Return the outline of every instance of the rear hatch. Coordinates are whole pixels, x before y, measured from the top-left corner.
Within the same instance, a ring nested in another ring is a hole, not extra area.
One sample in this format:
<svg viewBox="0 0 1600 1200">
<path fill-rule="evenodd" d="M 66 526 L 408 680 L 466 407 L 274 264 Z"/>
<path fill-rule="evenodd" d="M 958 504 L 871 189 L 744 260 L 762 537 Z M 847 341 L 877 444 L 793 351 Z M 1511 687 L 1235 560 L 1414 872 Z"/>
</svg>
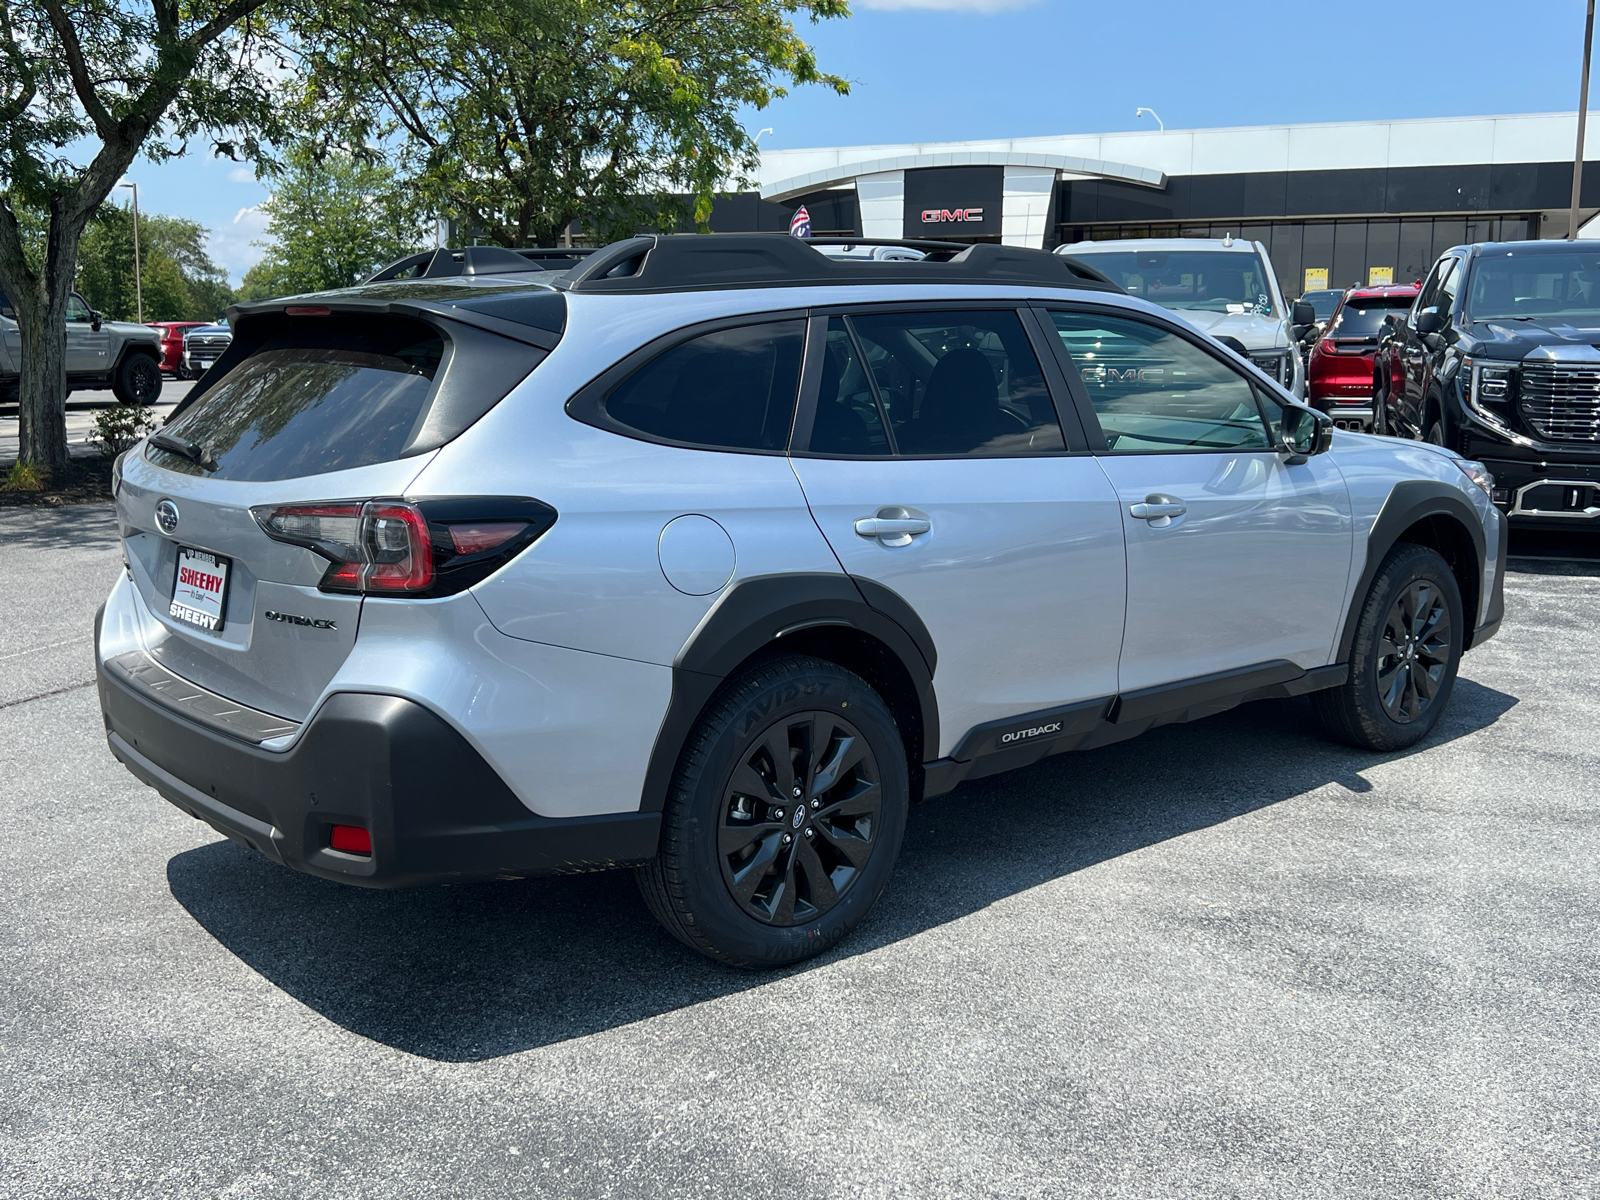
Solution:
<svg viewBox="0 0 1600 1200">
<path fill-rule="evenodd" d="M 328 549 L 329 530 L 371 531 L 360 515 L 384 511 L 370 501 L 400 498 L 437 449 L 491 408 L 543 358 L 548 349 L 484 328 L 498 323 L 436 299 L 408 304 L 398 283 L 385 296 L 317 297 L 314 304 L 252 306 L 235 314 L 233 342 L 224 360 L 150 441 L 129 453 L 120 465 L 117 502 L 129 571 L 149 613 L 142 640 L 150 658 L 183 679 L 245 706 L 301 722 L 354 647 L 362 603 L 360 575 L 335 578 L 341 555 Z M 530 337 L 553 344 L 555 333 L 530 329 Z M 299 536 L 316 525 L 318 537 Z"/>
</svg>

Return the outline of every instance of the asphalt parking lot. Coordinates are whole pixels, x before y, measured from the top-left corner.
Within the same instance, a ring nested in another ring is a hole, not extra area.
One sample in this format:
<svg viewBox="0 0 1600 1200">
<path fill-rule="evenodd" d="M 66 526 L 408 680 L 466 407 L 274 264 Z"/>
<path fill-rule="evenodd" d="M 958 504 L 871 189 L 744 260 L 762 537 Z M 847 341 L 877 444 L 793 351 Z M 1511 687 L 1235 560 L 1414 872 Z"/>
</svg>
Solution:
<svg viewBox="0 0 1600 1200">
<path fill-rule="evenodd" d="M 120 563 L 109 508 L 0 511 L 0 1193 L 3 1197 L 1413 1197 L 1582 1197 L 1600 1192 L 1600 816 L 1600 546 L 1516 561 L 1503 634 L 1466 658 L 1452 707 L 1431 740 L 1413 752 L 1381 757 L 1320 741 L 1304 701 L 1270 702 L 961 788 L 916 810 L 898 871 L 875 915 L 836 952 L 803 968 L 767 976 L 736 973 L 697 958 L 654 925 L 624 873 L 383 893 L 346 888 L 279 868 L 188 818 L 134 780 L 106 751 L 92 683 L 90 622 Z"/>
</svg>

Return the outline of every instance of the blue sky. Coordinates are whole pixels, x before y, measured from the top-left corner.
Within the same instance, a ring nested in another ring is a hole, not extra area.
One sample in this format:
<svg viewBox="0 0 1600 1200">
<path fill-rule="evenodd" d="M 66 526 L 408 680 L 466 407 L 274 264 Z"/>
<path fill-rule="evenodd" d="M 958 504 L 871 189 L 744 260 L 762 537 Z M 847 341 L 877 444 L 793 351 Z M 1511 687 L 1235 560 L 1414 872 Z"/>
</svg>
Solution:
<svg viewBox="0 0 1600 1200">
<path fill-rule="evenodd" d="M 771 126 L 761 144 L 774 148 L 1112 131 L 1152 125 L 1133 116 L 1138 105 L 1154 108 L 1170 128 L 1574 110 L 1576 105 L 1584 14 L 1583 0 L 1461 0 L 1435 5 L 1349 0 L 1333 4 L 1225 0 L 1221 3 L 1088 3 L 1066 0 L 855 0 L 852 19 L 801 28 L 825 67 L 853 81 L 849 98 L 807 88 L 748 118 L 751 131 Z M 140 181 L 142 208 L 198 219 L 213 230 L 212 252 L 236 281 L 260 253 L 249 244 L 263 235 L 257 205 L 268 196 L 248 167 L 199 155 L 157 167 L 139 161 L 127 177 Z"/>
</svg>

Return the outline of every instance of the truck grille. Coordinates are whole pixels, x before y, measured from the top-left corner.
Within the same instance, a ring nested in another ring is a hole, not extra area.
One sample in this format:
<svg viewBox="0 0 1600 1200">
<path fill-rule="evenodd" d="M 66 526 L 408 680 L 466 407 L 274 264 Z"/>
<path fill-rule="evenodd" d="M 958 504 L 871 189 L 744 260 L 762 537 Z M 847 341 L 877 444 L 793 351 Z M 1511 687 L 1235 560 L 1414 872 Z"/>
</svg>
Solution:
<svg viewBox="0 0 1600 1200">
<path fill-rule="evenodd" d="M 231 337 L 223 335 L 210 335 L 212 336 L 190 337 L 186 342 L 187 348 L 191 350 L 224 350 L 231 344 Z"/>
<path fill-rule="evenodd" d="M 1600 366 L 1568 364 L 1533 364 L 1524 366 L 1522 374 L 1520 408 L 1524 418 L 1537 436 L 1548 441 L 1573 442 L 1600 442 Z"/>
</svg>

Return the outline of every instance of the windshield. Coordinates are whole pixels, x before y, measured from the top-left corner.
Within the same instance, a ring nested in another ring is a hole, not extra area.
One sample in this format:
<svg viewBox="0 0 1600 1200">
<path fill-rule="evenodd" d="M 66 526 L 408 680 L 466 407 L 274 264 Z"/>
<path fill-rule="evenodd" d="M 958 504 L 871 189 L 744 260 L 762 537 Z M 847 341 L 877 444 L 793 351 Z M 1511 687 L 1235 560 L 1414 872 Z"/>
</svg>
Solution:
<svg viewBox="0 0 1600 1200">
<path fill-rule="evenodd" d="M 1375 338 L 1381 330 L 1385 318 L 1405 313 L 1410 310 L 1414 296 L 1397 295 L 1382 297 L 1355 297 L 1346 302 L 1328 328 L 1325 336 L 1332 338 Z"/>
<path fill-rule="evenodd" d="M 1567 317 L 1577 314 L 1600 318 L 1600 251 L 1573 250 L 1569 252 L 1528 254 L 1509 252 L 1477 259 L 1468 292 L 1467 309 L 1470 320 L 1535 319 L 1556 314 Z"/>
<path fill-rule="evenodd" d="M 1320 290 L 1308 292 L 1301 297 L 1302 301 L 1312 305 L 1317 321 L 1326 321 L 1333 314 L 1343 294 L 1342 290 Z"/>
<path fill-rule="evenodd" d="M 1122 286 L 1130 294 L 1145 298 L 1170 309 L 1273 315 L 1272 289 L 1258 254 L 1251 252 L 1212 250 L 1126 251 L 1074 250 L 1071 255 L 1088 263 Z"/>
</svg>

